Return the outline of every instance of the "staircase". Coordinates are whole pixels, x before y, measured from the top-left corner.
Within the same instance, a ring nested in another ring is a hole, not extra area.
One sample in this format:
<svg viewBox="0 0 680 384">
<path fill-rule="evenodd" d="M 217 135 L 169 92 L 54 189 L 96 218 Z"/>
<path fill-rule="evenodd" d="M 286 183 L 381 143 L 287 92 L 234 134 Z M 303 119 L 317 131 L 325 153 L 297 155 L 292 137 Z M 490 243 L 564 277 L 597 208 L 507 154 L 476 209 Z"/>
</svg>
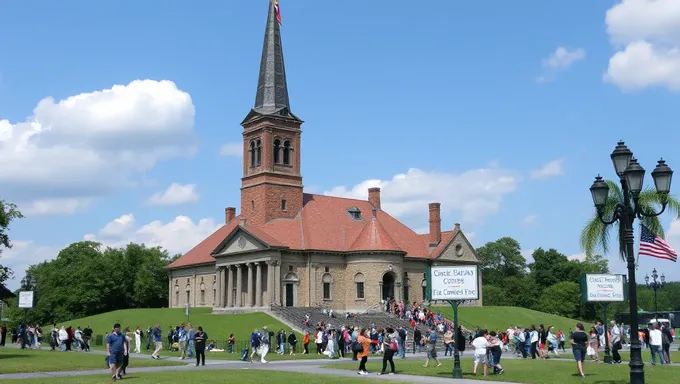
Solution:
<svg viewBox="0 0 680 384">
<path fill-rule="evenodd" d="M 328 309 L 318 307 L 271 307 L 272 314 L 280 320 L 286 323 L 294 329 L 300 331 L 310 331 L 312 334 L 316 329 L 316 324 L 322 320 L 325 324 L 338 329 L 342 326 L 349 327 L 358 327 L 360 328 L 369 327 L 372 323 L 376 329 L 391 327 L 396 330 L 400 327 L 404 328 L 408 334 L 406 348 L 407 352 L 413 352 L 413 331 L 408 320 L 399 319 L 396 315 L 382 311 L 379 307 L 370 310 L 364 313 L 360 313 L 354 314 L 352 318 L 345 318 L 345 312 L 333 313 L 333 317 L 329 317 L 327 313 L 323 313 L 324 309 L 328 312 Z M 443 340 L 443 336 L 439 333 L 436 348 L 441 355 L 444 351 Z M 423 338 L 429 329 L 426 325 L 421 324 L 417 324 L 416 328 L 421 331 Z M 303 323 L 307 314 L 310 318 L 310 327 L 304 327 Z"/>
</svg>

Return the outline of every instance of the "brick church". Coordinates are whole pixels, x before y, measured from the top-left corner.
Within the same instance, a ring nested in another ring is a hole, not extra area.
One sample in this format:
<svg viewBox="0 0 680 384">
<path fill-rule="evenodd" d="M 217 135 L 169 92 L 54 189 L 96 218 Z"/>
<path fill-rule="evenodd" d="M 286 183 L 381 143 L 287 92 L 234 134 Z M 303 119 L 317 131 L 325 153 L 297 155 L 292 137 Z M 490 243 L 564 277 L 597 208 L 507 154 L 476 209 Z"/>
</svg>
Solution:
<svg viewBox="0 0 680 384">
<path fill-rule="evenodd" d="M 243 171 L 239 216 L 234 207 L 225 208 L 225 224 L 169 266 L 169 307 L 212 307 L 215 312 L 241 312 L 265 310 L 273 306 L 325 307 L 340 311 L 359 312 L 379 308 L 382 300 L 423 301 L 424 273 L 428 265 L 478 264 L 477 255 L 458 225 L 449 231 L 441 231 L 440 203 L 429 203 L 429 234 L 418 234 L 381 209 L 381 188 L 368 188 L 366 201 L 304 193 L 301 171 L 302 120 L 292 113 L 289 101 L 280 30 L 273 0 L 269 7 L 255 105 L 242 122 L 243 130 Z"/>
</svg>

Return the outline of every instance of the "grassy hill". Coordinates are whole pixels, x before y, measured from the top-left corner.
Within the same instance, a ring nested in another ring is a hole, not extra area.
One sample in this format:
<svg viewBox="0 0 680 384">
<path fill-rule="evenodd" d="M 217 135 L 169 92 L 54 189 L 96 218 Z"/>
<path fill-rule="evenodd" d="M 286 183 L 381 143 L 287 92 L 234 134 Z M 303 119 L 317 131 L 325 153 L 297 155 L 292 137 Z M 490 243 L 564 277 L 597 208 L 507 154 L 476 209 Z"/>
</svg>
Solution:
<svg viewBox="0 0 680 384">
<path fill-rule="evenodd" d="M 95 335 L 103 335 L 112 330 L 113 324 L 120 323 L 123 329 L 128 326 L 133 331 L 138 325 L 144 330 L 148 327 L 159 323 L 165 335 L 170 327 L 191 322 L 195 328 L 201 325 L 211 340 L 227 340 L 231 332 L 235 335 L 237 342 L 244 342 L 248 340 L 254 329 L 261 329 L 265 324 L 269 330 L 275 332 L 281 329 L 289 330 L 289 328 L 277 320 L 264 313 L 259 313 L 224 315 L 211 315 L 211 308 L 192 308 L 190 319 L 186 316 L 183 308 L 159 308 L 157 309 L 132 309 L 115 311 L 65 322 L 58 325 L 86 328 L 89 324 L 92 328 Z"/>
<path fill-rule="evenodd" d="M 460 306 L 458 311 L 460 324 L 469 329 L 473 329 L 477 326 L 491 330 L 499 329 L 504 330 L 510 325 L 526 327 L 533 325 L 545 324 L 546 328 L 551 325 L 557 330 L 561 329 L 566 333 L 570 328 L 574 329 L 577 321 L 569 318 L 517 307 L 464 307 Z M 453 321 L 453 312 L 451 306 L 438 306 L 433 309 L 439 311 L 447 318 Z"/>
</svg>

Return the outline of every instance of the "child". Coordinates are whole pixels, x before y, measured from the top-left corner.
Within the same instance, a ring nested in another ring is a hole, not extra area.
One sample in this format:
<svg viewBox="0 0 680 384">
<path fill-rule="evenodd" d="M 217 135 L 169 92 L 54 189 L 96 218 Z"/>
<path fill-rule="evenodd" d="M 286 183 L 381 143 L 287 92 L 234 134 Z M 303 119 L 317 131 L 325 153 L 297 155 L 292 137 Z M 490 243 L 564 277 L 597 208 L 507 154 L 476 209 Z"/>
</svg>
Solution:
<svg viewBox="0 0 680 384">
<path fill-rule="evenodd" d="M 472 345 L 475 349 L 474 352 L 474 359 L 473 374 L 477 375 L 478 364 L 483 364 L 483 372 L 486 377 L 488 373 L 488 368 L 487 349 L 489 345 L 487 338 L 487 334 L 486 330 L 478 330 L 478 337 L 472 341 Z"/>
</svg>

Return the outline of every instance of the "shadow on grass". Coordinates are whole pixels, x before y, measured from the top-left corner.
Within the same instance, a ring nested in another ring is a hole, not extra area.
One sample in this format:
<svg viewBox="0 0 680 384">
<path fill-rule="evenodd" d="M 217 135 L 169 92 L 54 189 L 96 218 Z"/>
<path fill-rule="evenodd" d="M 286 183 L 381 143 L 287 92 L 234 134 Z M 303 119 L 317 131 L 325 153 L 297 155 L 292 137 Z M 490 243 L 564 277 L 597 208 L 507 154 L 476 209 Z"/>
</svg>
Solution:
<svg viewBox="0 0 680 384">
<path fill-rule="evenodd" d="M 0 359 L 19 358 L 23 358 L 32 357 L 32 355 L 26 354 L 0 354 Z"/>
<path fill-rule="evenodd" d="M 594 381 L 593 384 L 627 384 L 627 382 L 622 380 L 612 381 L 614 380 L 603 380 L 599 381 Z"/>
</svg>

